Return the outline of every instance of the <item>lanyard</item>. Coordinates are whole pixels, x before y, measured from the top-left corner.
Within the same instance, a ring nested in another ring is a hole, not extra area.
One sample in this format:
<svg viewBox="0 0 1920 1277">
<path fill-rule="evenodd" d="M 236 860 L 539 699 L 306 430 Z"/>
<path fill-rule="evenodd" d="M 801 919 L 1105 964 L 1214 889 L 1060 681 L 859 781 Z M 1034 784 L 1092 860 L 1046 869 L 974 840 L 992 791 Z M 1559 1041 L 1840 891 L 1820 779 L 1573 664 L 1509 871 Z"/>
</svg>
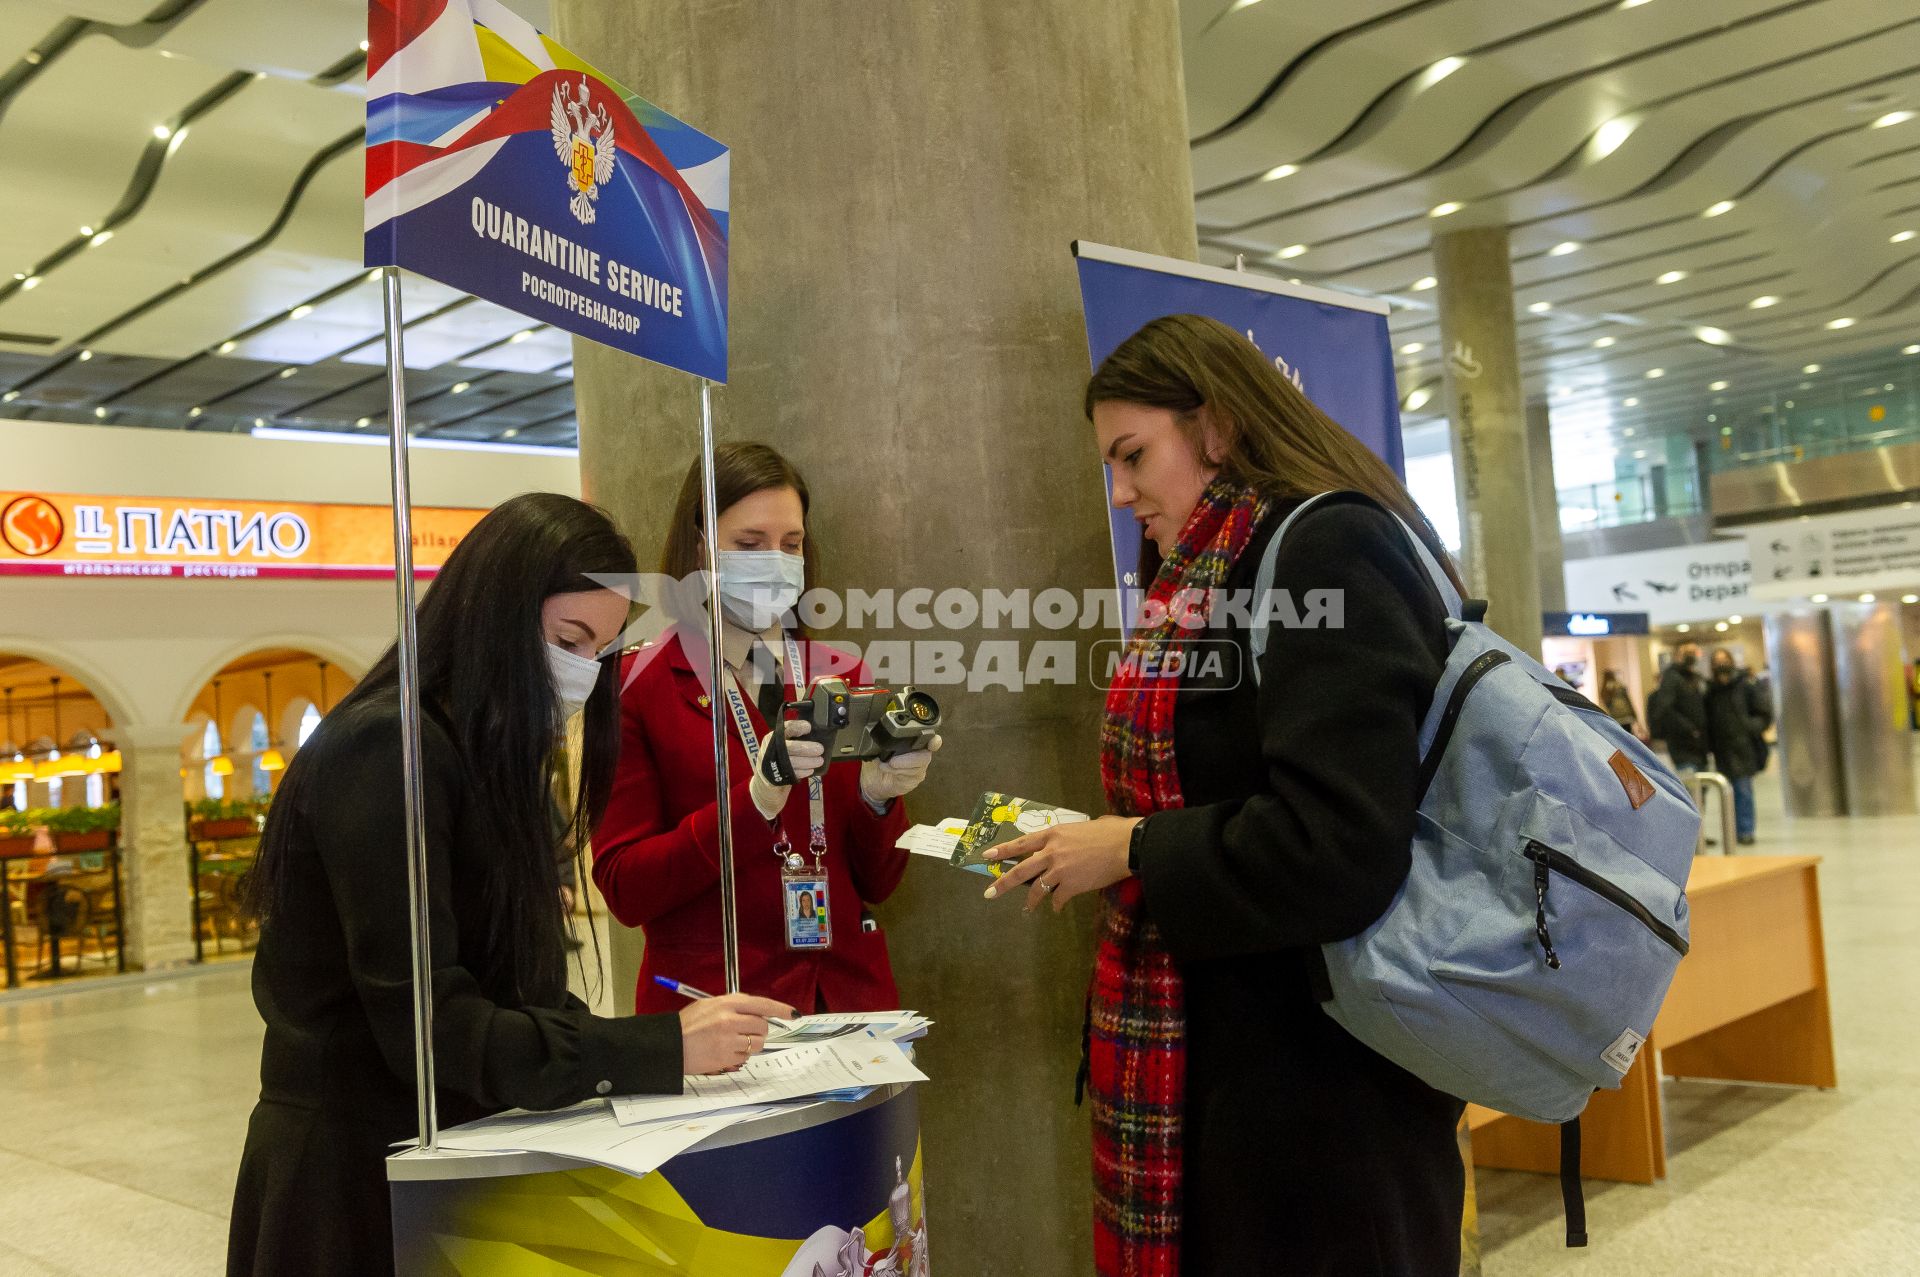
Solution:
<svg viewBox="0 0 1920 1277">
<path fill-rule="evenodd" d="M 759 764 L 759 742 L 754 733 L 737 679 L 730 675 L 725 691 L 731 713 L 751 767 L 757 769 Z M 826 851 L 827 843 L 822 779 L 817 771 L 808 781 L 810 817 L 810 847 L 817 870 Z M 793 675 L 795 688 L 802 687 L 803 672 L 801 652 L 797 643 L 790 633 L 783 634 L 789 670 Z M 783 826 L 780 826 L 773 850 L 784 861 L 797 862 L 799 857 L 793 854 Z M 785 730 L 777 722 L 769 725 L 771 730 Z"/>
</svg>

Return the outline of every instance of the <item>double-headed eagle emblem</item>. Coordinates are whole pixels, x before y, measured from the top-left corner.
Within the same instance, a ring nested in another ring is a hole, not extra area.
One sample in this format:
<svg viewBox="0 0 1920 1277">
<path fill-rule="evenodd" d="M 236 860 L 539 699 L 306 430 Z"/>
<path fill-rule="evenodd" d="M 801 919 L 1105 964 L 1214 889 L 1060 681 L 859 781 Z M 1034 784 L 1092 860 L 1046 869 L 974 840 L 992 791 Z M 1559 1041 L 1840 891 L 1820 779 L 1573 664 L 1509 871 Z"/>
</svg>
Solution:
<svg viewBox="0 0 1920 1277">
<path fill-rule="evenodd" d="M 557 156 L 568 169 L 568 188 L 574 193 L 569 208 L 582 224 L 593 224 L 599 188 L 611 178 L 615 162 L 615 133 L 610 115 L 605 105 L 589 103 L 590 84 L 583 76 L 577 99 L 572 97 L 572 85 L 563 79 L 556 88 L 551 107 L 551 132 Z"/>
</svg>

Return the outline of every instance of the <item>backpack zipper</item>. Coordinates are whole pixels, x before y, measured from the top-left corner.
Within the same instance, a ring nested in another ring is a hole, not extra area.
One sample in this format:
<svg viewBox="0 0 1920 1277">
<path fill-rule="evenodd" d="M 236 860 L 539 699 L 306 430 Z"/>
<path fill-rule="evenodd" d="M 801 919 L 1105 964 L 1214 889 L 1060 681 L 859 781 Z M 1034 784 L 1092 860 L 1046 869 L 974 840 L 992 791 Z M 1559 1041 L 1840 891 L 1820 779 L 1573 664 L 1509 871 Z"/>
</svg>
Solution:
<svg viewBox="0 0 1920 1277">
<path fill-rule="evenodd" d="M 1621 887 L 1582 865 L 1566 854 L 1530 838 L 1522 852 L 1535 866 L 1534 881 L 1536 896 L 1536 935 L 1550 969 L 1559 969 L 1561 964 L 1548 931 L 1545 912 L 1550 870 L 1557 871 L 1632 916 L 1663 943 L 1683 957 L 1689 952 L 1689 944 L 1675 929 L 1659 920 L 1639 901 Z"/>
<path fill-rule="evenodd" d="M 1482 678 L 1510 659 L 1506 653 L 1497 649 L 1490 649 L 1474 660 L 1464 671 L 1452 690 L 1433 739 L 1422 762 L 1415 804 L 1416 809 L 1422 804 L 1439 767 L 1468 695 Z"/>
</svg>

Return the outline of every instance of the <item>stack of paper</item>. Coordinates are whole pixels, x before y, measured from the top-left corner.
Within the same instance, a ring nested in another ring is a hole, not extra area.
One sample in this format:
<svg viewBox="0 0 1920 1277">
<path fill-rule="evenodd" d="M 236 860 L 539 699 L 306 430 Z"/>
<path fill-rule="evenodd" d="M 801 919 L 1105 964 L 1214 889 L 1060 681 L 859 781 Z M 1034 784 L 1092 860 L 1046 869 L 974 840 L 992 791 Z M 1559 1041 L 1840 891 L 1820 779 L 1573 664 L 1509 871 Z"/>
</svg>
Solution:
<svg viewBox="0 0 1920 1277">
<path fill-rule="evenodd" d="M 788 1022 L 792 1028 L 775 1030 L 766 1041 L 763 1050 L 778 1051 L 870 1032 L 885 1040 L 897 1043 L 912 1041 L 924 1037 L 932 1021 L 915 1011 L 893 1011 L 820 1014 L 802 1017 Z"/>
<path fill-rule="evenodd" d="M 616 1118 L 624 1126 L 720 1112 L 729 1109 L 888 1084 L 927 1080 L 899 1046 L 868 1029 L 854 1035 L 754 1056 L 736 1073 L 686 1077 L 684 1095 L 616 1097 L 612 1102 Z"/>
</svg>

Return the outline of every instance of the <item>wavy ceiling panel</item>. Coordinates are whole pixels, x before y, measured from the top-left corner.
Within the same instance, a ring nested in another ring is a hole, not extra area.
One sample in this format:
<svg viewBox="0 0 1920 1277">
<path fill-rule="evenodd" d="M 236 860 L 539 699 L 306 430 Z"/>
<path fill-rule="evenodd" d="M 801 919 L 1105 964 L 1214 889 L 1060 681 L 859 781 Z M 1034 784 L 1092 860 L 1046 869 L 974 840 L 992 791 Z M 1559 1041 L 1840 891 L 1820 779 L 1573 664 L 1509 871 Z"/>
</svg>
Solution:
<svg viewBox="0 0 1920 1277">
<path fill-rule="evenodd" d="M 1346 31 L 1403 10 L 1435 6 L 1432 0 L 1349 0 L 1337 5 L 1259 4 L 1248 6 L 1233 0 L 1190 0 L 1182 6 L 1183 56 L 1188 97 L 1188 131 L 1194 139 L 1204 139 L 1223 130 L 1256 105 L 1285 66 L 1314 47 Z"/>
<path fill-rule="evenodd" d="M 51 21 L 72 18 L 94 21 L 113 26 L 126 26 L 141 23 L 158 4 L 159 0 L 14 0 L 9 7 L 17 11 L 9 17 L 11 21 L 25 21 L 30 18 Z"/>
<path fill-rule="evenodd" d="M 206 0 L 178 22 L 158 43 L 158 47 L 175 55 L 226 68 L 305 80 L 319 75 L 355 52 L 366 34 L 367 8 L 363 0 L 300 0 L 301 19 L 290 22 L 285 6 L 253 0 Z M 364 86 L 356 82 L 342 88 L 357 94 Z"/>
</svg>

